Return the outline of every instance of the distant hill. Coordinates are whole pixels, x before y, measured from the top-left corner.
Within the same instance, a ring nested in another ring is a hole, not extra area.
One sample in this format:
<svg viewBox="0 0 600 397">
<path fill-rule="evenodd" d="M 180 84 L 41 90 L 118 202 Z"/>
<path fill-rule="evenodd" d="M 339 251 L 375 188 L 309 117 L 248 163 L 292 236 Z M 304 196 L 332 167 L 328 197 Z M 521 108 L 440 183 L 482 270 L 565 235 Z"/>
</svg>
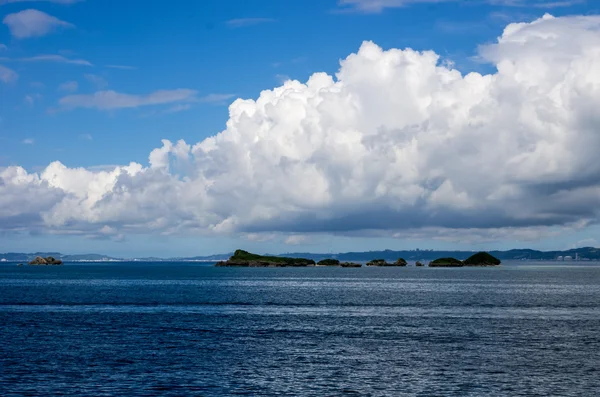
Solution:
<svg viewBox="0 0 600 397">
<path fill-rule="evenodd" d="M 443 257 L 451 257 L 464 260 L 479 251 L 444 251 L 422 250 L 404 250 L 400 251 L 384 250 L 385 251 L 351 252 L 334 254 L 312 253 L 288 253 L 274 256 L 280 256 L 311 259 L 317 261 L 330 258 L 339 260 L 343 262 L 350 261 L 366 262 L 375 258 L 393 262 L 399 258 L 404 258 L 409 261 L 426 260 L 432 260 Z M 233 255 L 233 253 L 188 257 L 164 258 L 151 257 L 141 258 L 117 258 L 99 254 L 88 254 L 70 255 L 53 252 L 38 252 L 34 253 L 0 253 L 0 261 L 17 262 L 27 262 L 38 256 L 45 257 L 51 256 L 66 262 L 132 261 L 147 262 L 175 261 L 194 262 L 206 262 L 226 260 Z M 555 260 L 560 257 L 570 257 L 574 260 L 577 256 L 580 260 L 600 260 L 600 248 L 586 247 L 562 251 L 540 251 L 528 249 L 515 249 L 504 251 L 489 251 L 489 253 L 501 260 Z"/>
</svg>

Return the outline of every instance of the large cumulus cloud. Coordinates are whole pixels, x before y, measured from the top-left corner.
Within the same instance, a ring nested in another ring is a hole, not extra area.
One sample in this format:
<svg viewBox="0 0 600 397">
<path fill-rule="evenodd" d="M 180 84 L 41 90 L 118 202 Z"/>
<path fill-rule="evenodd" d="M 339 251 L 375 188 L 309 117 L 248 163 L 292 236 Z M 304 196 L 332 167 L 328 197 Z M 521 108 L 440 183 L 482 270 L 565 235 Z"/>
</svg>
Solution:
<svg viewBox="0 0 600 397">
<path fill-rule="evenodd" d="M 372 42 L 364 42 L 359 51 L 343 60 L 335 77 L 316 72 L 305 84 L 294 80 L 260 94 L 257 100 L 236 100 L 231 106 L 226 130 L 197 144 L 163 142 L 163 146 L 151 152 L 148 167 L 136 163 L 102 172 L 67 168 L 57 161 L 37 175 L 13 166 L 0 171 L 0 226 L 6 229 L 36 228 L 55 232 L 92 234 L 137 232 L 186 233 L 280 232 L 295 233 L 321 232 L 348 233 L 376 231 L 405 236 L 411 231 L 451 234 L 461 230 L 490 230 L 505 236 L 501 231 L 589 224 L 597 221 L 600 208 L 600 163 L 597 159 L 600 133 L 600 16 L 554 18 L 548 15 L 531 23 L 510 24 L 496 43 L 479 48 L 479 60 L 496 64 L 496 74 L 461 74 L 433 52 L 392 49 L 385 51 Z"/>
</svg>

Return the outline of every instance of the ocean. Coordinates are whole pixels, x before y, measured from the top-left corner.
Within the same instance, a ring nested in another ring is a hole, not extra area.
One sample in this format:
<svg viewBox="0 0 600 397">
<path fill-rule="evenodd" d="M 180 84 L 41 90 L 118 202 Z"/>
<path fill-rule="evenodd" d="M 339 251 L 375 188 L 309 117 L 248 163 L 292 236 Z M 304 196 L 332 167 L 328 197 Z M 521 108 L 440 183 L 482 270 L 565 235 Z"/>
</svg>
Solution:
<svg viewBox="0 0 600 397">
<path fill-rule="evenodd" d="M 600 392 L 600 263 L 515 262 L 496 268 L 271 268 L 217 268 L 204 264 L 176 263 L 71 263 L 58 267 L 0 265 L 0 396 L 117 396 L 416 396 L 597 396 Z"/>
</svg>

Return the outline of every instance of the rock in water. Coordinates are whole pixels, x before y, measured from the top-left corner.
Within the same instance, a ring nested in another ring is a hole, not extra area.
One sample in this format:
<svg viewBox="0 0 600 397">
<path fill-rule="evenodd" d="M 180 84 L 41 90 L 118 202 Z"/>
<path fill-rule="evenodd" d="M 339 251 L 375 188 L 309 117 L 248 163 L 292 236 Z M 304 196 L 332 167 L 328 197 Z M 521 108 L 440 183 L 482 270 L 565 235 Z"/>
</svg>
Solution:
<svg viewBox="0 0 600 397">
<path fill-rule="evenodd" d="M 38 256 L 33 260 L 28 263 L 31 265 L 46 265 L 48 264 L 45 258 L 40 257 Z"/>
<path fill-rule="evenodd" d="M 38 256 L 28 264 L 31 265 L 61 265 L 63 264 L 62 260 L 56 259 L 55 258 L 50 256 L 46 258 L 45 258 Z"/>
<path fill-rule="evenodd" d="M 407 266 L 407 262 L 404 258 L 400 258 L 396 260 L 393 265 L 396 266 Z"/>
</svg>

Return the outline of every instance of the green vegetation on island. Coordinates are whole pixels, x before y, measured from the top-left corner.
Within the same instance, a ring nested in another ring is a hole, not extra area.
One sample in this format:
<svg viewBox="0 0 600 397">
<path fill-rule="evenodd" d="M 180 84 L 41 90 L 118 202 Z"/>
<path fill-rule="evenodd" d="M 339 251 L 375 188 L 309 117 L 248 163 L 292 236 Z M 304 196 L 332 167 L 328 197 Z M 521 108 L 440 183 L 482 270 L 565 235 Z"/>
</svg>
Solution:
<svg viewBox="0 0 600 397">
<path fill-rule="evenodd" d="M 370 261 L 366 264 L 367 266 L 384 267 L 402 267 L 407 266 L 407 262 L 404 258 L 400 258 L 395 261 L 396 262 L 390 263 L 383 259 L 375 259 Z"/>
<path fill-rule="evenodd" d="M 339 264 L 341 265 L 339 266 L 346 268 L 357 268 L 362 267 L 362 265 L 358 263 L 350 262 L 344 262 Z"/>
<path fill-rule="evenodd" d="M 434 260 L 429 263 L 429 267 L 462 267 L 464 266 L 463 262 L 455 258 L 449 257 L 445 258 L 439 258 Z"/>
<path fill-rule="evenodd" d="M 291 257 L 270 256 L 253 254 L 243 250 L 236 250 L 234 254 L 226 261 L 217 262 L 216 266 L 221 267 L 301 267 L 316 266 L 352 268 L 357 267 L 362 267 L 361 264 L 353 262 L 341 262 L 340 260 L 330 258 L 322 259 L 317 263 L 311 259 Z M 446 257 L 435 259 L 429 263 L 429 267 L 454 267 L 477 266 L 495 266 L 500 265 L 501 261 L 487 252 L 479 252 L 462 261 L 453 257 Z M 404 267 L 408 265 L 407 261 L 403 258 L 399 258 L 394 262 L 388 262 L 384 259 L 374 259 L 369 261 L 365 266 L 374 267 Z M 40 264 L 59 264 L 52 261 L 61 262 L 50 258 L 35 258 Z M 421 261 L 417 261 L 415 266 L 420 267 L 425 266 Z"/>
<path fill-rule="evenodd" d="M 407 261 L 403 258 L 399 258 L 394 262 L 393 266 L 399 266 L 404 267 L 402 266 L 407 266 Z"/>
<path fill-rule="evenodd" d="M 501 261 L 487 252 L 480 252 L 471 256 L 467 259 L 465 261 L 461 261 L 455 258 L 449 257 L 436 259 L 429 263 L 429 267 L 452 267 L 493 266 L 497 266 L 501 264 Z"/>
<path fill-rule="evenodd" d="M 465 266 L 497 266 L 501 264 L 501 261 L 487 252 L 480 252 L 471 256 L 463 262 Z"/>
<path fill-rule="evenodd" d="M 340 261 L 335 259 L 324 259 L 317 262 L 317 266 L 340 266 Z"/>
<path fill-rule="evenodd" d="M 366 266 L 389 266 L 389 264 L 386 260 L 382 259 L 375 259 L 366 263 Z"/>
<path fill-rule="evenodd" d="M 226 261 L 217 262 L 216 266 L 221 267 L 298 267 L 315 266 L 315 261 L 313 260 L 301 258 L 292 258 L 273 256 L 264 256 L 253 254 L 243 250 L 236 250 L 233 256 L 232 256 Z"/>
<path fill-rule="evenodd" d="M 226 261 L 217 262 L 215 266 L 220 267 L 297 267 L 322 266 L 352 268 L 362 267 L 362 264 L 351 262 L 345 262 L 341 263 L 338 259 L 325 259 L 321 260 L 316 264 L 314 260 L 301 258 L 296 258 L 273 256 L 266 256 L 254 254 L 243 250 L 236 250 L 234 254 Z"/>
</svg>

